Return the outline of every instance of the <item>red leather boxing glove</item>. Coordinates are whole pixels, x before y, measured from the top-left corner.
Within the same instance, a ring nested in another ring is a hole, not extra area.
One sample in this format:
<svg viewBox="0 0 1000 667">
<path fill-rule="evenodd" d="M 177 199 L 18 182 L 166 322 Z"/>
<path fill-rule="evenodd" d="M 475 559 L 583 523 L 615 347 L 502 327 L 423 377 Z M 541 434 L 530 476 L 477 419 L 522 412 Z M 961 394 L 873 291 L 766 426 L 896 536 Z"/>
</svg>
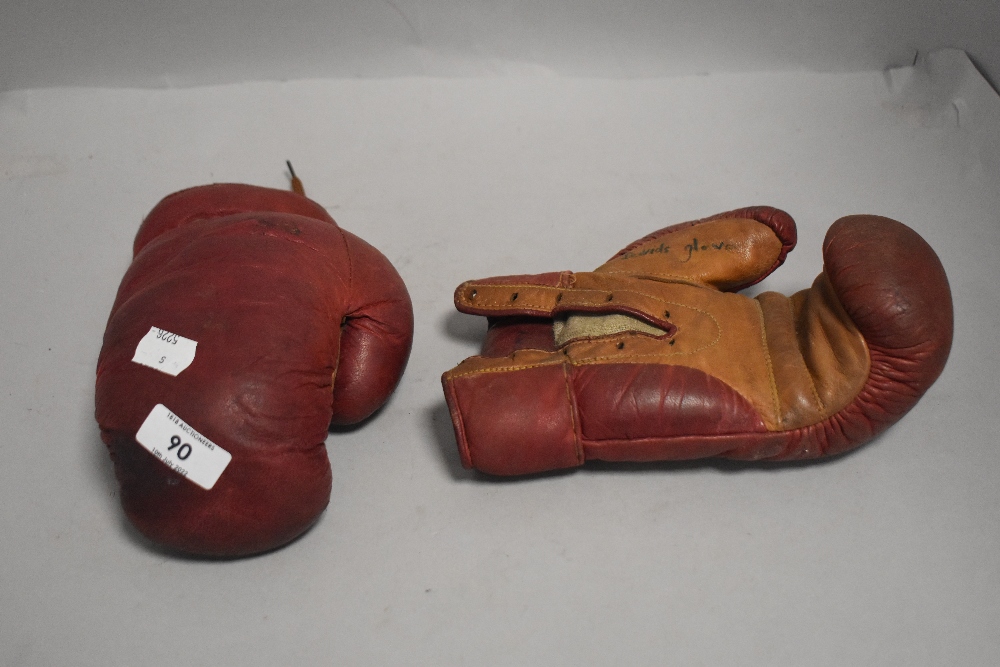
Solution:
<svg viewBox="0 0 1000 667">
<path fill-rule="evenodd" d="M 784 211 L 756 206 L 666 228 L 630 245 L 594 272 L 510 276 L 466 282 L 455 291 L 457 309 L 491 318 L 483 352 L 444 374 L 443 384 L 464 465 L 496 475 L 521 474 L 574 466 L 590 459 L 644 461 L 719 457 L 760 460 L 784 460 L 837 454 L 861 445 L 901 418 L 940 375 L 949 353 L 953 326 L 952 301 L 947 279 L 937 255 L 919 235 L 899 222 L 876 216 L 849 216 L 831 226 L 823 246 L 825 268 L 810 288 L 788 297 L 770 291 L 751 299 L 733 292 L 759 281 L 780 265 L 797 240 L 794 222 Z"/>
<path fill-rule="evenodd" d="M 264 552 L 289 542 L 312 525 L 329 502 L 331 473 L 325 445 L 329 425 L 360 422 L 384 403 L 400 379 L 410 351 L 413 327 L 412 307 L 405 285 L 388 260 L 371 245 L 337 226 L 321 206 L 295 193 L 245 185 L 220 184 L 187 189 L 164 198 L 148 215 L 136 236 L 133 262 L 124 277 L 110 315 L 97 368 L 96 417 L 115 466 L 124 511 L 134 526 L 156 544 L 194 554 L 229 557 Z"/>
</svg>

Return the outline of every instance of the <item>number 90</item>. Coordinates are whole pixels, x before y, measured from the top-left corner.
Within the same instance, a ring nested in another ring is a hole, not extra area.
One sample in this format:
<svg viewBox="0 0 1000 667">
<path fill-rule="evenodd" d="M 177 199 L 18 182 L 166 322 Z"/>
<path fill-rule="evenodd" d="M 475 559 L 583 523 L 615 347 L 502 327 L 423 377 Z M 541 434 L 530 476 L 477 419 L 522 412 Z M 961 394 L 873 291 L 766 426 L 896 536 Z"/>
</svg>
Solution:
<svg viewBox="0 0 1000 667">
<path fill-rule="evenodd" d="M 171 443 L 167 450 L 172 450 L 178 447 L 176 454 L 179 459 L 185 460 L 191 455 L 192 447 L 186 443 L 182 444 L 181 437 L 175 435 L 170 438 Z"/>
</svg>

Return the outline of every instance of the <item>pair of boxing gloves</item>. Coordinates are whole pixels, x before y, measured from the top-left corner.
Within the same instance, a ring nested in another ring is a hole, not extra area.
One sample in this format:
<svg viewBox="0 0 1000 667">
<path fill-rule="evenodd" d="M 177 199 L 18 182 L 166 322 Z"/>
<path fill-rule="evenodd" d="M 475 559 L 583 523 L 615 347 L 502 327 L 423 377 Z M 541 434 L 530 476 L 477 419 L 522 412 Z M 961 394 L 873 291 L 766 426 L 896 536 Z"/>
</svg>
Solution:
<svg viewBox="0 0 1000 667">
<path fill-rule="evenodd" d="M 587 460 L 647 461 L 721 457 L 755 460 L 811 458 L 841 453 L 867 442 L 903 416 L 938 377 L 950 351 L 953 318 L 949 285 L 939 258 L 921 236 L 900 223 L 873 215 L 842 218 L 829 229 L 824 245 L 824 270 L 810 288 L 788 297 L 769 291 L 751 299 L 735 292 L 760 281 L 779 266 L 796 243 L 795 222 L 781 210 L 756 206 L 668 227 L 630 244 L 593 272 L 505 276 L 462 283 L 454 295 L 458 310 L 490 318 L 483 350 L 442 376 L 463 465 L 496 475 L 518 475 L 580 465 Z M 171 550 L 229 558 L 277 549 L 313 525 L 329 501 L 332 478 L 324 442 L 330 425 L 358 423 L 382 406 L 397 384 L 410 352 L 414 317 L 405 284 L 381 252 L 338 226 L 322 207 L 298 193 L 223 183 L 181 191 L 162 200 L 143 221 L 108 323 L 97 369 L 96 416 L 116 470 L 125 514 L 142 535 Z"/>
</svg>

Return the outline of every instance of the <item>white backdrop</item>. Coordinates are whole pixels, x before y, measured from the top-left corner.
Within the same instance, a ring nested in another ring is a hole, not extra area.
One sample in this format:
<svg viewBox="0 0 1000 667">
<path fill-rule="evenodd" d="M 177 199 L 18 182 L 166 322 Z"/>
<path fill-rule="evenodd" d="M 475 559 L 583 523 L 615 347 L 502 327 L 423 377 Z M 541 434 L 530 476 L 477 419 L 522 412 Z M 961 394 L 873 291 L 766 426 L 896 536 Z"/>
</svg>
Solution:
<svg viewBox="0 0 1000 667">
<path fill-rule="evenodd" d="M 508 1 L 470 0 L 287 0 L 279 3 L 268 0 L 0 0 L 0 90 L 62 86 L 121 86 L 166 87 L 251 81 L 341 77 L 432 76 L 471 76 L 547 72 L 598 77 L 642 77 L 713 72 L 790 70 L 837 71 L 874 70 L 912 64 L 915 53 L 946 47 L 965 49 L 994 85 L 1000 80 L 1000 3 L 989 0 L 591 0 Z"/>
</svg>

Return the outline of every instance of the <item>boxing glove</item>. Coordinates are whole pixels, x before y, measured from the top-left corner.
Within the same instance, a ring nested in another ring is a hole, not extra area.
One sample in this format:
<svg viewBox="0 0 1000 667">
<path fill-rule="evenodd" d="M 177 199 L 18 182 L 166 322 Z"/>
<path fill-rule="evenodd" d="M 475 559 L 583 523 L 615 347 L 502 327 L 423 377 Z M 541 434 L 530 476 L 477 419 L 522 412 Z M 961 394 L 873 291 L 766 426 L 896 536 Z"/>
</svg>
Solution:
<svg viewBox="0 0 1000 667">
<path fill-rule="evenodd" d="M 678 460 L 711 457 L 771 461 L 819 457 L 844 452 L 873 438 L 905 414 L 941 373 L 950 349 L 953 324 L 951 295 L 944 269 L 933 250 L 919 235 L 899 222 L 872 215 L 849 216 L 831 225 L 824 244 L 824 270 L 809 288 L 789 297 L 768 291 L 752 299 L 734 292 L 760 281 L 779 266 L 796 243 L 795 223 L 784 211 L 757 206 L 665 228 L 631 244 L 593 272 L 510 276 L 465 282 L 454 293 L 457 310 L 490 318 L 483 351 L 443 375 L 443 385 L 464 466 L 501 476 L 578 466 L 587 460 L 626 461 Z"/>
<path fill-rule="evenodd" d="M 331 424 L 353 424 L 371 415 L 394 390 L 409 356 L 414 324 L 407 288 L 389 261 L 374 247 L 338 226 L 321 206 L 296 193 L 236 184 L 218 184 L 184 190 L 166 197 L 147 215 L 135 238 L 134 258 L 123 279 L 110 314 L 97 367 L 96 416 L 119 482 L 121 505 L 132 524 L 150 540 L 169 549 L 207 556 L 234 557 L 267 551 L 295 539 L 314 523 L 329 502 L 332 473 L 324 444 Z"/>
</svg>

